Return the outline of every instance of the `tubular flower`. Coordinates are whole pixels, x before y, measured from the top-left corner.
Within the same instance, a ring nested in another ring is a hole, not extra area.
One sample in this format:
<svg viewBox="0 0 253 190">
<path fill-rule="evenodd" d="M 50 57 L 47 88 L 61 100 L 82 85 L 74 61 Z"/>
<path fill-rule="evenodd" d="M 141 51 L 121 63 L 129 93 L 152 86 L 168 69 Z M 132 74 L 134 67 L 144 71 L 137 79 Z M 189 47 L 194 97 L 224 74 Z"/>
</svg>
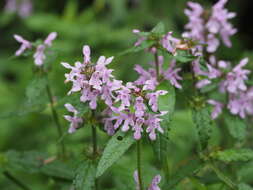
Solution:
<svg viewBox="0 0 253 190">
<path fill-rule="evenodd" d="M 65 115 L 64 116 L 65 119 L 70 122 L 70 126 L 68 132 L 71 133 L 75 132 L 79 127 L 79 126 L 83 121 L 83 119 L 77 116 L 79 112 L 70 104 L 65 104 L 65 106 L 68 111 L 73 113 L 73 116 Z"/>
<path fill-rule="evenodd" d="M 225 106 L 223 104 L 217 101 L 213 100 L 211 100 L 211 99 L 207 101 L 208 103 L 214 106 L 213 112 L 212 112 L 211 116 L 214 120 L 215 119 L 219 116 L 222 111 L 222 108 Z"/>
<path fill-rule="evenodd" d="M 48 47 L 52 46 L 52 41 L 57 37 L 57 33 L 55 32 L 51 32 L 53 33 L 50 33 L 43 43 L 37 46 L 36 49 L 36 50 L 33 56 L 34 58 L 34 62 L 36 66 L 42 66 L 44 63 L 45 58 L 46 60 L 45 49 Z M 18 56 L 22 54 L 23 54 L 26 49 L 31 49 L 32 47 L 32 43 L 24 39 L 20 36 L 15 34 L 14 37 L 20 44 L 21 42 L 21 47 L 16 51 L 15 55 Z"/>
<path fill-rule="evenodd" d="M 32 46 L 31 42 L 30 42 L 26 40 L 20 36 L 15 34 L 14 37 L 20 44 L 21 42 L 21 46 L 20 47 L 15 53 L 16 56 L 21 56 L 19 55 L 23 54 L 26 49 L 31 49 L 32 47 Z"/>
<path fill-rule="evenodd" d="M 247 115 L 253 115 L 253 87 L 251 87 L 248 91 L 245 92 L 241 92 L 237 95 L 231 95 L 231 96 L 228 103 L 227 107 L 233 115 L 238 115 L 242 118 L 244 119 Z"/>
<path fill-rule="evenodd" d="M 248 79 L 248 76 L 247 76 L 250 72 L 249 70 L 243 69 L 241 68 L 244 67 L 248 62 L 248 58 L 244 58 L 246 59 L 241 60 L 239 64 L 235 67 L 233 68 L 231 72 L 230 72 L 226 75 L 226 79 L 222 82 L 220 88 L 222 92 L 227 91 L 230 93 L 234 94 L 239 92 L 240 91 L 246 91 L 247 89 L 247 85 L 243 82 Z"/>
<path fill-rule="evenodd" d="M 51 32 L 53 33 L 50 33 L 44 41 L 42 45 L 41 43 L 38 47 L 37 45 L 36 51 L 33 57 L 34 57 L 34 59 L 35 65 L 40 66 L 44 64 L 44 60 L 46 59 L 45 52 L 46 47 L 48 47 L 52 46 L 52 41 L 57 37 L 57 33 L 55 32 Z"/>
</svg>

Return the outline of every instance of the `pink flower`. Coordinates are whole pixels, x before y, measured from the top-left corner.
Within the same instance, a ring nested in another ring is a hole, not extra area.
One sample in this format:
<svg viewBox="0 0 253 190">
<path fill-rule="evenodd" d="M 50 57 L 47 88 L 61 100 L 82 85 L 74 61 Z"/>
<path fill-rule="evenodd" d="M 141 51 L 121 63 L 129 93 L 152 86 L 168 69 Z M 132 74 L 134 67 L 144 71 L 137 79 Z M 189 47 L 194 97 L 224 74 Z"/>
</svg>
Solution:
<svg viewBox="0 0 253 190">
<path fill-rule="evenodd" d="M 178 80 L 182 80 L 182 77 L 179 76 L 178 73 L 181 69 L 182 68 L 175 68 L 176 62 L 177 61 L 172 61 L 168 69 L 168 70 L 163 73 L 164 78 L 170 81 L 171 84 L 177 88 L 181 89 L 182 87 L 178 82 Z"/>
<path fill-rule="evenodd" d="M 67 103 L 66 105 L 65 103 L 65 106 L 68 111 L 73 113 L 73 116 L 65 115 L 64 116 L 65 119 L 70 122 L 70 126 L 68 132 L 71 133 L 75 132 L 79 127 L 80 125 L 83 121 L 84 120 L 76 115 L 79 113 L 72 105 Z"/>
<path fill-rule="evenodd" d="M 196 88 L 202 88 L 207 85 L 212 83 L 211 82 L 211 81 L 207 79 L 205 79 L 198 81 L 196 84 Z"/>
<path fill-rule="evenodd" d="M 89 63 L 90 61 L 90 53 L 91 55 L 90 47 L 88 45 L 84 45 L 83 48 L 84 62 L 85 63 Z"/>
<path fill-rule="evenodd" d="M 34 59 L 35 65 L 39 66 L 43 65 L 44 61 L 46 58 L 45 53 L 44 55 L 44 51 L 46 47 L 45 45 L 39 45 L 36 49 L 36 51 L 33 57 L 34 57 Z"/>
<path fill-rule="evenodd" d="M 47 37 L 44 42 L 44 44 L 48 46 L 48 47 L 52 46 L 52 41 L 56 39 L 57 35 L 57 33 L 55 32 L 51 32 Z"/>
<path fill-rule="evenodd" d="M 148 103 L 151 107 L 152 109 L 152 111 L 157 112 L 158 110 L 158 98 L 160 95 L 164 95 L 168 93 L 167 91 L 163 90 L 157 90 L 159 91 L 148 93 L 147 92 L 146 98 L 149 100 Z"/>
<path fill-rule="evenodd" d="M 20 1 L 14 0 L 6 0 L 5 9 L 6 12 L 14 13 L 16 12 L 20 17 L 24 18 L 30 16 L 32 12 L 32 8 L 33 6 L 31 1 L 29 0 L 18 0 Z"/>
<path fill-rule="evenodd" d="M 32 47 L 32 46 L 31 42 L 30 42 L 26 40 L 20 36 L 15 34 L 14 37 L 20 44 L 21 42 L 21 44 L 20 48 L 16 51 L 15 55 L 18 56 L 22 54 L 26 49 L 31 49 Z"/>
<path fill-rule="evenodd" d="M 169 52 L 173 54 L 175 54 L 176 46 L 177 45 L 180 43 L 180 40 L 176 38 L 172 37 L 172 32 L 168 32 L 162 39 L 161 42 L 160 42 L 163 47 Z"/>
<path fill-rule="evenodd" d="M 131 31 L 139 37 L 139 39 L 135 42 L 134 46 L 140 46 L 142 42 L 146 40 L 148 38 L 141 36 L 137 35 L 140 33 L 140 30 L 136 29 L 134 29 Z"/>
<path fill-rule="evenodd" d="M 211 100 L 211 99 L 207 101 L 208 103 L 214 106 L 214 107 L 213 111 L 211 115 L 212 119 L 216 119 L 220 114 L 222 112 L 222 108 L 225 106 L 223 104 L 217 101 L 213 100 Z"/>
<path fill-rule="evenodd" d="M 138 117 L 143 117 L 146 109 L 146 107 L 144 103 L 144 101 L 142 97 L 137 97 L 135 100 L 135 106 L 134 104 L 135 112 L 135 116 Z"/>
<path fill-rule="evenodd" d="M 244 58 L 246 59 L 241 60 L 239 64 L 235 67 L 234 67 L 232 71 L 227 74 L 226 78 L 221 84 L 221 89 L 226 90 L 230 93 L 237 93 L 240 91 L 246 91 L 247 89 L 247 85 L 243 82 L 248 79 L 248 76 L 247 76 L 250 72 L 250 70 L 242 69 L 242 67 L 246 65 L 248 62 L 248 58 Z"/>
<path fill-rule="evenodd" d="M 158 117 L 168 114 L 167 113 L 169 112 L 165 111 L 163 111 L 159 114 L 148 114 L 148 117 L 146 121 L 145 120 L 145 124 L 147 127 L 146 131 L 149 135 L 149 138 L 152 140 L 156 140 L 156 130 L 157 130 L 161 133 L 163 133 L 164 132 L 161 126 L 160 127 L 160 122 L 163 120 Z"/>
<path fill-rule="evenodd" d="M 235 17 L 237 15 L 234 13 L 230 12 L 226 9 L 224 7 L 227 2 L 227 0 L 220 0 L 213 6 L 212 10 L 212 14 L 209 20 L 206 25 L 206 26 L 210 33 L 216 34 L 219 33 L 222 39 L 222 40 L 227 47 L 231 47 L 232 45 L 229 39 L 229 38 L 237 32 L 237 30 L 233 28 L 233 26 L 227 21 L 230 19 Z"/>
<path fill-rule="evenodd" d="M 161 176 L 160 175 L 156 175 L 152 180 L 152 181 L 149 187 L 148 186 L 148 190 L 160 190 L 159 186 L 157 185 L 159 184 L 161 180 Z M 140 184 L 138 176 L 138 172 L 136 169 L 134 172 L 134 178 L 136 185 L 136 190 L 140 190 Z"/>
<path fill-rule="evenodd" d="M 237 95 L 231 95 L 228 103 L 227 107 L 233 115 L 238 115 L 242 118 L 244 119 L 247 115 L 253 115 L 253 87 L 251 87 L 248 91 L 244 92 L 241 92 Z"/>
</svg>

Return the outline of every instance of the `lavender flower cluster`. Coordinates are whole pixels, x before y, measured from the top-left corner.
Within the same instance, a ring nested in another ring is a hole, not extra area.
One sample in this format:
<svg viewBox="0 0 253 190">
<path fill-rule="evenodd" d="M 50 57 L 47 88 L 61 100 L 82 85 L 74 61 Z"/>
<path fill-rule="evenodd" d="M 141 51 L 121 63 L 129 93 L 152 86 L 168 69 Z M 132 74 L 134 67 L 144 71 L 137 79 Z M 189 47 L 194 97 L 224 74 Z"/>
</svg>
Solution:
<svg viewBox="0 0 253 190">
<path fill-rule="evenodd" d="M 215 52 L 218 48 L 220 44 L 219 36 L 222 41 L 228 48 L 232 46 L 231 40 L 230 42 L 230 37 L 238 31 L 232 26 L 233 25 L 227 21 L 237 15 L 232 12 L 230 12 L 224 7 L 228 0 L 220 0 L 209 10 L 205 10 L 200 4 L 193 2 L 187 2 L 190 9 L 186 9 L 185 12 L 189 19 L 189 23 L 186 24 L 185 28 L 187 31 L 183 33 L 183 36 L 187 38 L 193 39 L 198 41 L 202 44 L 207 44 L 206 51 L 210 53 Z M 200 45 L 196 47 L 199 51 L 203 51 L 205 46 Z"/>
<path fill-rule="evenodd" d="M 237 31 L 228 20 L 236 16 L 236 14 L 230 12 L 224 7 L 228 0 L 219 0 L 212 8 L 211 10 L 204 10 L 200 4 L 192 2 L 187 3 L 190 9 L 186 9 L 185 12 L 189 19 L 189 23 L 185 27 L 187 31 L 182 35 L 184 36 L 199 41 L 201 45 L 198 45 L 191 51 L 197 55 L 203 55 L 205 51 L 208 52 L 207 72 L 200 69 L 200 58 L 192 62 L 195 75 L 204 77 L 205 78 L 197 82 L 196 87 L 201 88 L 211 84 L 218 79 L 219 81 L 218 85 L 220 93 L 227 95 L 227 102 L 223 103 L 212 99 L 208 100 L 208 103 L 214 106 L 212 117 L 214 119 L 218 117 L 225 105 L 229 111 L 234 115 L 238 115 L 242 118 L 244 118 L 248 115 L 253 115 L 253 87 L 247 87 L 244 81 L 248 80 L 249 70 L 243 68 L 248 62 L 248 58 L 242 59 L 238 65 L 232 68 L 230 62 L 222 60 L 218 61 L 213 53 L 217 50 L 220 44 L 219 36 L 227 48 L 232 46 L 230 38 Z M 206 44 L 207 46 L 203 46 L 202 44 Z"/>
<path fill-rule="evenodd" d="M 247 64 L 248 60 L 247 58 L 241 60 L 239 64 L 232 69 L 230 62 L 222 60 L 218 61 L 214 54 L 221 44 L 220 41 L 226 46 L 231 48 L 232 44 L 230 37 L 236 33 L 237 31 L 228 20 L 236 16 L 236 14 L 227 10 L 224 5 L 229 1 L 227 0 L 220 0 L 209 10 L 205 10 L 200 4 L 193 2 L 188 2 L 189 8 L 185 9 L 185 13 L 188 17 L 189 21 L 185 26 L 186 31 L 183 34 L 184 40 L 181 40 L 172 36 L 172 32 L 169 32 L 160 39 L 159 44 L 168 52 L 173 55 L 177 55 L 177 50 L 189 50 L 196 58 L 192 63 L 192 69 L 196 78 L 201 78 L 196 84 L 196 88 L 200 89 L 212 84 L 213 83 L 218 80 L 218 84 L 219 92 L 227 96 L 227 102 L 223 103 L 216 100 L 211 99 L 206 102 L 214 106 L 212 117 L 214 119 L 218 117 L 224 107 L 225 107 L 233 114 L 244 118 L 248 115 L 253 115 L 253 97 L 252 95 L 253 87 L 247 87 L 244 81 L 248 80 L 249 70 L 242 68 Z M 183 79 L 177 74 L 182 68 L 176 68 L 176 61 L 173 59 L 167 71 L 162 70 L 163 57 L 159 56 L 158 62 L 159 62 L 160 75 L 178 89 L 182 88 L 178 81 Z M 154 69 L 150 69 L 146 71 L 137 65 L 135 69 L 141 76 L 139 80 L 143 79 L 147 81 L 148 78 L 156 78 L 156 73 Z M 140 37 L 134 45 L 139 46 L 148 38 L 135 28 L 132 32 Z M 203 57 L 207 58 L 206 70 L 201 69 L 201 58 Z M 186 41 L 187 39 L 197 41 L 196 45 L 188 47 Z M 149 48 L 149 52 L 156 54 L 158 49 L 154 47 Z"/>
<path fill-rule="evenodd" d="M 141 75 L 139 79 L 133 82 L 129 82 L 124 85 L 122 81 L 116 79 L 112 74 L 113 69 L 108 69 L 107 65 L 111 63 L 114 57 L 107 58 L 102 55 L 95 64 L 91 62 L 89 46 L 85 45 L 83 48 L 84 62 L 76 62 L 74 66 L 72 66 L 64 62 L 61 64 L 66 68 L 71 70 L 69 73 L 65 74 L 66 80 L 65 82 L 72 82 L 72 87 L 68 94 L 69 95 L 75 92 L 80 92 L 80 102 L 89 102 L 89 107 L 93 110 L 97 108 L 97 103 L 100 99 L 106 104 L 107 108 L 103 111 L 104 117 L 103 121 L 105 128 L 109 135 L 113 135 L 117 129 L 121 127 L 121 130 L 125 132 L 131 129 L 134 133 L 134 138 L 138 141 L 142 136 L 144 130 L 148 133 L 151 140 L 156 140 L 156 131 L 163 133 L 163 130 L 159 123 L 163 120 L 160 117 L 168 113 L 166 111 L 158 110 L 158 97 L 164 95 L 168 92 L 164 90 L 155 90 L 158 83 L 155 77 L 147 74 L 140 66 L 136 66 L 140 70 L 136 69 Z M 78 127 L 82 119 L 75 116 L 76 112 L 70 104 L 65 104 L 68 110 L 74 113 L 74 117 L 65 116 L 66 119 L 71 122 L 71 126 L 68 132 L 74 132 Z"/>
<path fill-rule="evenodd" d="M 34 58 L 34 62 L 36 66 L 41 66 L 43 65 L 46 58 L 45 53 L 46 48 L 53 46 L 52 45 L 52 41 L 57 37 L 57 33 L 55 32 L 51 32 L 43 42 L 36 47 L 35 45 L 36 50 L 33 56 Z M 21 43 L 21 45 L 19 49 L 15 52 L 15 56 L 19 56 L 23 54 L 27 49 L 31 49 L 34 47 L 33 43 L 25 39 L 19 35 L 15 34 L 14 37 L 15 38 L 17 42 Z"/>
<path fill-rule="evenodd" d="M 5 12 L 10 13 L 14 13 L 16 12 L 21 18 L 25 18 L 31 15 L 33 7 L 32 1 L 30 0 L 19 0 L 21 1 L 13 0 L 6 0 L 6 3 L 4 8 Z"/>
</svg>

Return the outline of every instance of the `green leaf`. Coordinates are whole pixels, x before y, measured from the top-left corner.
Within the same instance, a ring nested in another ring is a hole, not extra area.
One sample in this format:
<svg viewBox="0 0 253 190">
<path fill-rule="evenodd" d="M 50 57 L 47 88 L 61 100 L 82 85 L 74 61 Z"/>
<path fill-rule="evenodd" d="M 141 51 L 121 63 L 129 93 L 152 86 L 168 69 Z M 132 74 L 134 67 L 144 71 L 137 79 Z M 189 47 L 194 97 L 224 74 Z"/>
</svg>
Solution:
<svg viewBox="0 0 253 190">
<path fill-rule="evenodd" d="M 125 55 L 131 53 L 136 53 L 152 46 L 153 44 L 154 46 L 155 41 L 148 40 L 144 40 L 139 46 L 134 46 L 128 49 L 127 49 L 118 55 L 119 56 Z"/>
<path fill-rule="evenodd" d="M 190 54 L 186 51 L 177 51 L 177 54 L 174 56 L 171 57 L 174 59 L 176 59 L 177 62 L 183 63 L 187 63 L 192 61 L 196 59 L 196 57 Z"/>
<path fill-rule="evenodd" d="M 27 103 L 32 106 L 34 105 L 45 104 L 48 100 L 46 92 L 47 80 L 48 79 L 44 76 L 42 77 L 35 77 L 32 81 L 28 86 L 26 90 Z"/>
<path fill-rule="evenodd" d="M 199 190 L 208 190 L 207 186 L 205 186 L 202 182 L 201 184 L 201 180 L 200 182 L 197 178 L 192 178 L 190 179 L 194 187 L 194 189 Z"/>
<path fill-rule="evenodd" d="M 92 165 L 92 161 L 83 161 L 78 167 L 76 171 L 75 178 L 73 182 L 73 184 L 76 190 L 93 190 L 95 186 L 95 178 L 96 170 L 93 164 Z"/>
<path fill-rule="evenodd" d="M 185 164 L 177 169 L 177 170 L 172 177 L 167 180 L 166 179 L 167 183 L 165 183 L 162 189 L 175 189 L 172 187 L 174 187 L 184 179 L 188 177 L 194 176 L 203 166 L 203 164 L 200 160 L 196 158 L 197 159 L 191 160 L 190 160 Z"/>
<path fill-rule="evenodd" d="M 200 89 L 201 94 L 202 93 L 206 93 L 211 91 L 217 88 L 218 84 L 214 82 L 210 83 L 212 84 L 207 85 Z"/>
<path fill-rule="evenodd" d="M 244 183 L 240 183 L 238 186 L 238 190 L 253 190 L 253 188 L 249 185 Z"/>
<path fill-rule="evenodd" d="M 249 149 L 229 149 L 222 151 L 218 151 L 211 154 L 211 157 L 218 160 L 225 162 L 229 162 L 238 161 L 248 161 L 253 159 L 253 150 Z"/>
<path fill-rule="evenodd" d="M 159 35 L 161 35 L 165 33 L 165 27 L 163 23 L 161 22 L 159 22 L 151 31 L 151 33 Z"/>
<path fill-rule="evenodd" d="M 22 152 L 12 151 L 8 151 L 5 155 L 7 161 L 6 162 L 6 167 L 8 170 L 12 170 L 17 171 L 28 173 L 41 173 L 48 176 L 54 177 L 71 180 L 74 178 L 74 172 L 72 168 L 68 165 L 67 164 L 55 159 L 50 158 L 46 153 L 44 153 L 36 151 L 28 151 Z M 53 160 L 47 163 L 44 161 L 52 159 Z"/>
<path fill-rule="evenodd" d="M 217 167 L 212 163 L 208 163 L 207 166 L 209 166 L 214 172 L 221 181 L 225 184 L 232 189 L 236 189 L 236 184 L 229 178 Z"/>
<path fill-rule="evenodd" d="M 168 148 L 169 146 L 168 131 L 163 132 L 166 134 L 157 133 L 156 138 L 156 140 L 152 142 L 153 152 L 154 150 L 155 155 L 159 161 L 163 164 L 166 164 L 166 160 L 167 156 L 169 156 L 168 150 L 169 150 Z"/>
<path fill-rule="evenodd" d="M 132 135 L 127 134 L 120 131 L 119 131 L 111 138 L 107 144 L 100 160 L 99 161 L 97 169 L 96 177 L 97 177 L 101 176 L 104 172 L 118 160 L 120 159 L 120 158 L 129 148 L 135 141 Z"/>
<path fill-rule="evenodd" d="M 168 82 L 166 82 L 168 81 L 164 82 L 159 86 L 158 87 L 159 90 L 166 90 L 169 92 L 165 95 L 159 96 L 158 103 L 159 112 L 160 111 L 168 111 L 168 114 L 165 115 L 161 117 L 164 120 L 161 122 L 161 126 L 164 130 L 164 134 L 159 133 L 157 134 L 157 138 L 153 143 L 152 141 L 153 147 L 153 149 L 159 161 L 161 161 L 164 165 L 166 162 L 166 161 L 168 154 L 168 142 L 169 144 L 168 135 L 169 123 L 172 115 L 174 111 L 175 107 L 175 100 L 176 102 L 175 95 L 175 90 L 173 86 Z"/>
<path fill-rule="evenodd" d="M 225 118 L 225 122 L 229 131 L 229 132 L 231 135 L 233 137 L 238 140 L 241 140 L 245 139 L 245 138 L 247 134 L 247 126 L 244 120 L 241 119 L 237 116 L 232 116 L 228 114 L 226 114 Z"/>
<path fill-rule="evenodd" d="M 198 132 L 199 137 L 200 145 L 201 150 L 205 150 L 208 145 L 208 142 L 210 138 L 212 130 L 212 119 L 211 119 L 209 107 L 201 107 L 203 108 L 199 108 L 192 110 L 192 113 L 193 121 L 195 125 Z"/>
<path fill-rule="evenodd" d="M 26 99 L 23 104 L 22 104 L 14 111 L 9 112 L 1 114 L 0 117 L 1 118 L 6 118 L 18 116 L 22 116 L 33 112 L 40 112 L 44 110 L 48 101 L 48 97 L 46 93 L 47 78 L 44 76 L 40 77 L 35 77 L 26 88 Z"/>
<path fill-rule="evenodd" d="M 168 114 L 167 114 L 161 117 L 166 121 L 166 125 L 169 122 L 174 111 L 175 107 L 176 100 L 175 89 L 168 81 L 164 81 L 166 82 L 162 82 L 157 88 L 159 90 L 166 90 L 169 92 L 165 95 L 163 95 L 159 96 L 158 103 L 159 112 L 160 111 L 168 111 Z M 168 128 L 167 126 L 166 128 Z"/>
</svg>

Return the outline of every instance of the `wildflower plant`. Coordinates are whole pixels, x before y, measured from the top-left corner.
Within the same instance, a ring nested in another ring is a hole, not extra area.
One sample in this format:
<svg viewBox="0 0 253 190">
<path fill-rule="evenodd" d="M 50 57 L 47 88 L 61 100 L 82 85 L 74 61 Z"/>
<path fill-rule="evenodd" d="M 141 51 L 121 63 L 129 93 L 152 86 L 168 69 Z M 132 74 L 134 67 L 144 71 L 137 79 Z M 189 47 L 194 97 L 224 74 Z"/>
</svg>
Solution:
<svg viewBox="0 0 253 190">
<path fill-rule="evenodd" d="M 243 58 L 239 63 L 232 63 L 218 56 L 219 47 L 223 45 L 227 48 L 232 48 L 231 38 L 237 31 L 229 20 L 237 15 L 228 11 L 225 7 L 227 0 L 220 0 L 209 9 L 206 9 L 196 2 L 188 2 L 184 12 L 188 19 L 184 33 L 180 36 L 175 35 L 172 31 L 166 31 L 164 24 L 159 22 L 150 32 L 133 29 L 132 33 L 138 37 L 133 46 L 120 54 L 122 56 L 143 51 L 153 57 L 145 66 L 136 63 L 131 70 L 138 75 L 134 81 L 124 81 L 116 77 L 117 70 L 111 68 L 112 63 L 119 64 L 114 57 L 99 56 L 96 60 L 92 54 L 91 48 L 88 44 L 80 47 L 82 59 L 73 63 L 61 62 L 61 66 L 65 69 L 65 83 L 69 83 L 70 87 L 63 101 L 67 114 L 59 115 L 56 104 L 58 103 L 53 94 L 48 79 L 44 84 L 50 103 L 53 119 L 58 130 L 61 148 L 60 156 L 55 159 L 65 167 L 67 160 L 73 159 L 71 154 L 66 151 L 64 139 L 66 135 L 74 135 L 90 129 L 92 151 L 86 151 L 77 167 L 72 167 L 76 172 L 70 177 L 72 189 L 102 189 L 100 180 L 109 168 L 113 165 L 128 151 L 136 153 L 136 167 L 130 174 L 135 185 L 129 189 L 141 190 L 180 189 L 175 187 L 186 178 L 199 189 L 209 189 L 206 184 L 211 183 L 207 176 L 215 174 L 215 184 L 221 184 L 227 189 L 247 189 L 248 185 L 241 183 L 239 179 L 235 180 L 227 176 L 222 168 L 234 161 L 247 161 L 253 158 L 253 151 L 248 148 L 243 148 L 245 137 L 246 126 L 250 123 L 253 113 L 253 88 L 249 82 L 251 72 L 246 65 L 251 61 L 247 58 Z M 192 119 L 195 128 L 197 139 L 194 154 L 190 160 L 178 170 L 176 175 L 171 176 L 169 162 L 169 156 L 178 150 L 169 150 L 171 125 L 174 116 L 173 113 L 177 106 L 178 97 L 182 97 L 186 103 L 187 109 L 191 111 Z M 26 51 L 32 52 L 35 66 L 37 70 L 36 76 L 47 76 L 50 71 L 45 66 L 48 52 L 57 36 L 57 32 L 52 32 L 44 40 L 33 43 L 16 34 L 13 36 L 20 45 L 14 56 L 24 55 Z M 210 143 L 214 129 L 218 127 L 219 123 L 221 128 L 229 124 L 229 134 L 239 141 L 223 150 L 219 150 Z M 143 150 L 144 146 L 153 150 L 156 161 L 155 166 L 159 172 L 149 182 L 145 177 L 149 170 L 145 168 Z M 100 135 L 103 133 L 109 139 L 106 145 L 99 147 Z M 60 117 L 68 121 L 68 128 L 62 128 Z M 134 143 L 136 146 L 136 150 L 129 149 Z"/>
</svg>

